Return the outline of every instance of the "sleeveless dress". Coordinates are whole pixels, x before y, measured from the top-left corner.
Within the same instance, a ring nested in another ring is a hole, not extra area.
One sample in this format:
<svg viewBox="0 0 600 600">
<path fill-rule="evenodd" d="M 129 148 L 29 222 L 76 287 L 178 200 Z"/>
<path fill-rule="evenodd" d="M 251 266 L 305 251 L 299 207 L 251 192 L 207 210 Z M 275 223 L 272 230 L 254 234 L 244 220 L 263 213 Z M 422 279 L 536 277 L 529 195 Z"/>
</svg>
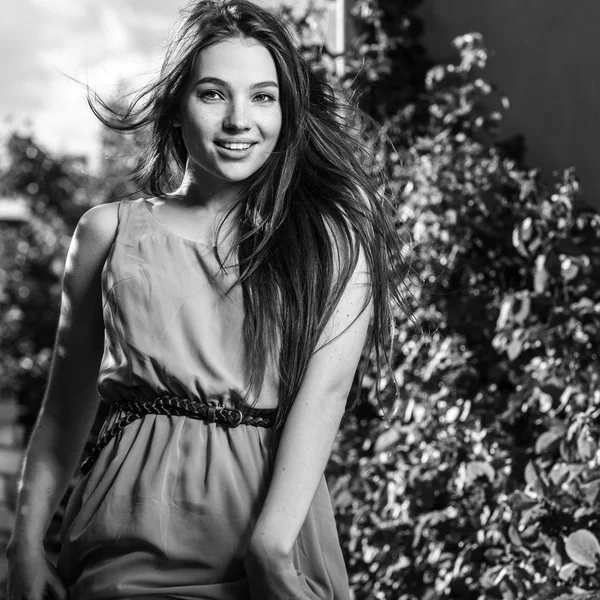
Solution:
<svg viewBox="0 0 600 600">
<path fill-rule="evenodd" d="M 136 598 L 202 600 L 249 600 L 249 590 L 243 566 L 244 551 L 268 489 L 270 474 L 267 447 L 269 429 L 243 424 L 233 428 L 184 416 L 147 415 L 129 424 L 104 447 L 90 471 L 77 482 L 67 506 L 60 533 L 61 545 L 57 566 L 73 600 L 111 600 Z M 105 342 L 97 386 L 103 401 L 147 400 L 166 393 L 198 401 L 233 390 L 245 392 L 243 328 L 244 313 L 241 285 L 234 286 L 228 295 L 223 294 L 236 280 L 235 268 L 222 271 L 210 247 L 175 234 L 154 217 L 150 201 L 140 200 L 120 202 L 118 231 L 102 271 L 102 287 Z M 311 600 L 350 600 L 349 587 L 329 493 L 323 476 L 292 553 L 303 590 Z M 277 368 L 270 364 L 255 409 L 277 407 L 278 387 Z M 102 428 L 110 426 L 120 414 L 110 415 Z"/>
</svg>

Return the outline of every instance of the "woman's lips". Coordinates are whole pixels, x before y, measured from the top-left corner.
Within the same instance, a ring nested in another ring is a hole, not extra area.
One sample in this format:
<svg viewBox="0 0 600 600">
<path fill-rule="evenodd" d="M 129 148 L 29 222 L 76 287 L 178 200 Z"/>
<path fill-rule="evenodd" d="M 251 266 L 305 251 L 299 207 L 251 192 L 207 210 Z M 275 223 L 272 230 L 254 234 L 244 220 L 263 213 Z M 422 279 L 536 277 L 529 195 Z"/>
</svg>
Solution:
<svg viewBox="0 0 600 600">
<path fill-rule="evenodd" d="M 251 154 L 253 148 L 256 144 L 256 142 L 214 142 L 220 154 L 228 158 L 239 159 L 245 158 Z"/>
</svg>

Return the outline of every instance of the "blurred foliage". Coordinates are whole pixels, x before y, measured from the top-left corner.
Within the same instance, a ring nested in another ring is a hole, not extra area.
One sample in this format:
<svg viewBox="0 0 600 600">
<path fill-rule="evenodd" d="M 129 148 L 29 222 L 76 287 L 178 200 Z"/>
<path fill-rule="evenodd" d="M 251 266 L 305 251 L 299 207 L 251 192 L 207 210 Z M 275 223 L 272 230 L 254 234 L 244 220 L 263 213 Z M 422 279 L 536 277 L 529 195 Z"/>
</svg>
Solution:
<svg viewBox="0 0 600 600">
<path fill-rule="evenodd" d="M 315 12 L 296 19 L 307 58 L 343 93 L 351 93 L 382 126 L 371 129 L 372 144 L 387 171 L 401 226 L 414 240 L 416 319 L 429 334 L 425 336 L 399 313 L 393 371 L 400 393 L 397 399 L 391 371 L 377 384 L 373 368 L 364 383 L 362 404 L 344 421 L 327 473 L 355 600 L 371 599 L 410 600 L 489 600 L 593 598 L 588 592 L 600 589 L 600 488 L 598 350 L 600 319 L 600 289 L 593 275 L 600 263 L 599 215 L 580 201 L 574 171 L 567 169 L 546 186 L 536 170 L 526 167 L 522 139 L 499 140 L 498 127 L 506 100 L 484 76 L 487 54 L 480 35 L 468 34 L 456 39 L 457 62 L 435 66 L 420 43 L 422 24 L 416 12 L 421 0 L 354 0 L 349 49 L 344 57 L 335 57 L 320 43 Z M 135 191 L 125 176 L 135 163 L 137 141 L 106 132 L 103 136 L 104 160 L 98 174 L 91 176 L 81 158 L 48 154 L 30 137 L 14 134 L 7 143 L 7 164 L 0 172 L 0 196 L 24 198 L 33 215 L 26 222 L 0 222 L 0 398 L 17 397 L 34 418 L 44 390 L 59 305 L 60 281 L 66 248 L 77 219 L 86 208 Z M 375 385 L 394 414 L 391 426 L 382 420 L 375 399 Z M 49 542 L 56 547 L 56 524 Z"/>
<path fill-rule="evenodd" d="M 14 133 L 8 136 L 5 146 L 5 155 L 0 172 L 0 197 L 25 204 L 26 216 L 22 219 L 0 221 L 0 398 L 17 398 L 24 408 L 23 421 L 29 433 L 37 414 L 45 389 L 60 305 L 61 280 L 67 251 L 74 228 L 82 214 L 93 205 L 111 201 L 134 191 L 134 185 L 126 179 L 135 160 L 139 138 L 132 139 L 104 130 L 101 137 L 102 161 L 98 171 L 91 175 L 86 159 L 77 156 L 54 154 L 39 145 L 31 135 Z"/>
<path fill-rule="evenodd" d="M 29 429 L 39 408 L 46 384 L 60 301 L 60 283 L 71 230 L 89 203 L 89 187 L 81 159 L 74 157 L 55 157 L 38 146 L 30 136 L 12 134 L 6 144 L 6 164 L 0 173 L 0 196 L 6 198 L 18 198 L 23 200 L 26 214 L 24 219 L 0 221 L 0 399 L 17 398 L 25 408 L 24 420 Z"/>
</svg>

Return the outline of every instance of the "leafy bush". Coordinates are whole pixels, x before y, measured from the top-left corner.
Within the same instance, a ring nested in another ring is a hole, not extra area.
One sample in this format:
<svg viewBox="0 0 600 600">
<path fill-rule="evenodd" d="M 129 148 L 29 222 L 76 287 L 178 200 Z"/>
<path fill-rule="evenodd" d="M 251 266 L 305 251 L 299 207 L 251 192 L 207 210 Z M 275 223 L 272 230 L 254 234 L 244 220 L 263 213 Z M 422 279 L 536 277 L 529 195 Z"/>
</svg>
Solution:
<svg viewBox="0 0 600 600">
<path fill-rule="evenodd" d="M 480 35 L 468 34 L 455 39 L 459 62 L 430 68 L 412 102 L 388 113 L 382 125 L 392 144 L 378 146 L 397 199 L 398 215 L 414 241 L 414 267 L 421 282 L 413 290 L 420 303 L 415 316 L 432 334 L 424 337 L 399 314 L 395 369 L 400 401 L 388 372 L 379 388 L 398 414 L 389 428 L 377 419 L 350 417 L 344 425 L 328 471 L 355 598 L 434 599 L 550 599 L 600 589 L 599 496 L 600 488 L 598 350 L 600 318 L 600 289 L 593 273 L 600 260 L 600 217 L 580 200 L 573 170 L 566 170 L 547 188 L 536 170 L 525 168 L 520 141 L 498 142 L 497 128 L 506 101 L 483 76 L 487 54 Z M 359 2 L 362 14 L 372 21 L 371 33 L 394 26 L 374 2 Z M 365 397 L 374 404 L 375 382 L 372 376 L 366 383 Z M 386 78 L 386 62 L 382 71 L 365 79 Z"/>
</svg>

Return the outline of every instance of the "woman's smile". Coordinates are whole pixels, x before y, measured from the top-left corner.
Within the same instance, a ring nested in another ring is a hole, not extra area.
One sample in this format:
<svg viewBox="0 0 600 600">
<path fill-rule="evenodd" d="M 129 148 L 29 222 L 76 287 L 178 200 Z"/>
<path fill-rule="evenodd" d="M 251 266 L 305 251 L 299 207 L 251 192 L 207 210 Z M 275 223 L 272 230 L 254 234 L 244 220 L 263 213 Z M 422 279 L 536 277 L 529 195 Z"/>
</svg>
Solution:
<svg viewBox="0 0 600 600">
<path fill-rule="evenodd" d="M 241 160 L 250 156 L 251 150 L 255 148 L 258 142 L 244 141 L 227 141 L 219 140 L 215 142 L 215 144 L 219 150 L 220 154 L 226 158 L 237 160 Z"/>
</svg>

